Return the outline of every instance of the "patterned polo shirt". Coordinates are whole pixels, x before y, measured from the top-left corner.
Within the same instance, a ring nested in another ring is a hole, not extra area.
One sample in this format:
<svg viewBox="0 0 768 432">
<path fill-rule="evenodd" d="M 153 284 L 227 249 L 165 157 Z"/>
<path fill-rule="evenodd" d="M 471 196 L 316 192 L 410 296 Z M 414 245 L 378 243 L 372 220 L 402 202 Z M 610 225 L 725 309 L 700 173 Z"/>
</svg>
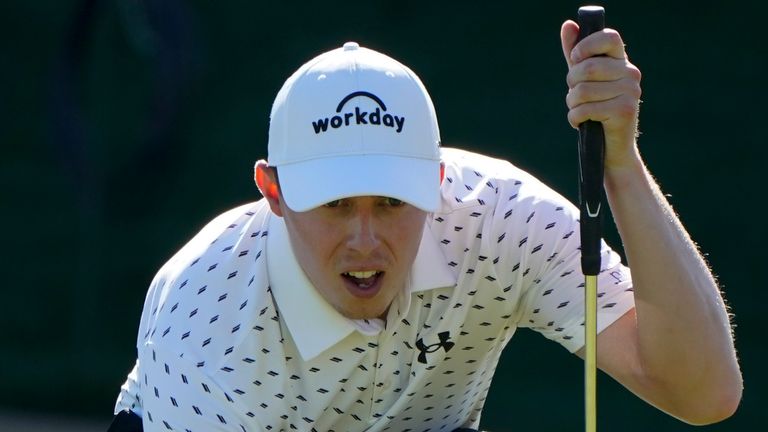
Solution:
<svg viewBox="0 0 768 432">
<path fill-rule="evenodd" d="M 584 285 L 580 267 L 578 209 L 530 175 L 507 162 L 455 149 L 442 149 L 447 174 L 443 182 L 441 210 L 429 215 L 407 286 L 394 301 L 385 320 L 350 320 L 340 315 L 317 292 L 297 264 L 283 220 L 273 214 L 264 200 L 233 209 L 216 218 L 164 265 L 153 280 L 146 299 L 137 340 L 138 359 L 119 396 L 114 412 L 129 408 L 142 415 L 145 431 L 363 431 L 450 431 L 459 427 L 476 427 L 501 353 L 518 327 L 529 327 L 574 352 L 583 346 Z M 598 300 L 598 332 L 634 307 L 630 274 L 616 254 L 603 244 Z"/>
</svg>

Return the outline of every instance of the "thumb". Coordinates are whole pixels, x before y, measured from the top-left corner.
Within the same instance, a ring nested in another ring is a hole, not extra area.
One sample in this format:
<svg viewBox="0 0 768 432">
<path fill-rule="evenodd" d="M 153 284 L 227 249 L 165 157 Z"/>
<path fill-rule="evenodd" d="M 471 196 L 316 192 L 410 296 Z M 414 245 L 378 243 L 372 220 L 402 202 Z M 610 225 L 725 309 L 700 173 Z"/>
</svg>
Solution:
<svg viewBox="0 0 768 432">
<path fill-rule="evenodd" d="M 571 52 L 575 45 L 578 37 L 579 27 L 577 23 L 571 20 L 565 21 L 561 27 L 560 36 L 563 54 L 569 67 L 571 67 L 573 63 L 571 60 Z"/>
</svg>

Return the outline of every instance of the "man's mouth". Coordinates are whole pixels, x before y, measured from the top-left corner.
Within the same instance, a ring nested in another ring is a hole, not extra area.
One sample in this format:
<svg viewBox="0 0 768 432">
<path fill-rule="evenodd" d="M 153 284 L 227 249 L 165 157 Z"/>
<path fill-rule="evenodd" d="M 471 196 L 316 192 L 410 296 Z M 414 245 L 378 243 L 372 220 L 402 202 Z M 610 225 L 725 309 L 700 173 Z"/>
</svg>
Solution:
<svg viewBox="0 0 768 432">
<path fill-rule="evenodd" d="M 352 271 L 342 273 L 343 277 L 354 284 L 361 289 L 368 289 L 375 285 L 378 280 L 383 273 L 382 271 Z"/>
</svg>

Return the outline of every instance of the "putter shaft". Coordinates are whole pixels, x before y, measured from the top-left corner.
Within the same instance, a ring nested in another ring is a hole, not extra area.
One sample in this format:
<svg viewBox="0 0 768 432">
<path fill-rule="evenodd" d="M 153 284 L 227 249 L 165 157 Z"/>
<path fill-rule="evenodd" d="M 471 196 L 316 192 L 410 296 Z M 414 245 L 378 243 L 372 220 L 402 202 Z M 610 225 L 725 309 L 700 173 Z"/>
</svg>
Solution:
<svg viewBox="0 0 768 432">
<path fill-rule="evenodd" d="M 585 278 L 585 307 L 586 311 L 585 316 L 586 339 L 585 368 L 585 406 L 586 432 L 596 432 L 596 393 L 597 389 L 596 378 L 596 350 L 597 306 L 596 298 L 597 290 L 597 276 L 588 274 Z"/>
</svg>

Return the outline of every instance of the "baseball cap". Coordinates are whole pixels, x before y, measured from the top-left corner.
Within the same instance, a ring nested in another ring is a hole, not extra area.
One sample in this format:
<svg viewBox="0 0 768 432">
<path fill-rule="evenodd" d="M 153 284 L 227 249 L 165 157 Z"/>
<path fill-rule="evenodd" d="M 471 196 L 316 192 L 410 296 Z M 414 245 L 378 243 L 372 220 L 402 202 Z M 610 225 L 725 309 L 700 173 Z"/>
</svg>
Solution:
<svg viewBox="0 0 768 432">
<path fill-rule="evenodd" d="M 321 54 L 303 65 L 285 82 L 275 99 L 270 116 L 268 151 L 268 164 L 277 168 L 282 194 L 288 207 L 299 213 L 338 199 L 359 196 L 385 196 L 401 200 L 429 212 L 437 211 L 440 199 L 440 137 L 435 111 L 431 99 L 419 78 L 408 67 L 385 55 L 348 41 L 343 47 Z"/>
</svg>

